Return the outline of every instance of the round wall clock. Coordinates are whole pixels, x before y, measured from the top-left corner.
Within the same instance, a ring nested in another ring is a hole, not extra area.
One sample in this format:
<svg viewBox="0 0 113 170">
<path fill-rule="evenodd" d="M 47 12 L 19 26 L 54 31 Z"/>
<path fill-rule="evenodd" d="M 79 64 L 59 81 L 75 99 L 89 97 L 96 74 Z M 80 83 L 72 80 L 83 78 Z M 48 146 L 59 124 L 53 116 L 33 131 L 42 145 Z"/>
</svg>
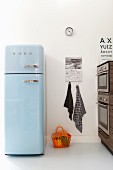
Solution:
<svg viewBox="0 0 113 170">
<path fill-rule="evenodd" d="M 72 36 L 73 32 L 73 28 L 71 27 L 67 27 L 65 31 L 66 35 L 68 36 Z"/>
</svg>

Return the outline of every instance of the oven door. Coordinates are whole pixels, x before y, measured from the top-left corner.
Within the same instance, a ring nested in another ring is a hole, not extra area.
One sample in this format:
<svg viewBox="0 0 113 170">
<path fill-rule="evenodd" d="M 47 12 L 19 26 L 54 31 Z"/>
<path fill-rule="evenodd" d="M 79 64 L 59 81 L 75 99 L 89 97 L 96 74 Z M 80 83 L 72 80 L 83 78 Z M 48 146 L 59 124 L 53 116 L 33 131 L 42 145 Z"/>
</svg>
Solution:
<svg viewBox="0 0 113 170">
<path fill-rule="evenodd" d="M 98 75 L 98 91 L 107 92 L 109 92 L 109 81 L 108 72 L 104 72 L 104 73 Z"/>
<path fill-rule="evenodd" d="M 105 133 L 109 135 L 109 106 L 110 105 L 106 104 L 99 102 L 98 105 L 98 120 L 99 126 Z"/>
</svg>

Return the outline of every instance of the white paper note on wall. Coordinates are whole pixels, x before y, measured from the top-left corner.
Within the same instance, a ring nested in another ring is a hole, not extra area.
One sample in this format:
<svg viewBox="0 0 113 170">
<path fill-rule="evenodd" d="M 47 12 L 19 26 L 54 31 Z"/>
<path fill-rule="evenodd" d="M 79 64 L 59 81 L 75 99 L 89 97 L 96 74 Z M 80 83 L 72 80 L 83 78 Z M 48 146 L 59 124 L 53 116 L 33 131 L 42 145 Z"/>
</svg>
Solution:
<svg viewBox="0 0 113 170">
<path fill-rule="evenodd" d="M 65 59 L 65 79 L 68 83 L 69 81 L 72 82 L 70 81 L 75 82 L 81 82 L 82 80 L 82 58 L 67 57 Z"/>
</svg>

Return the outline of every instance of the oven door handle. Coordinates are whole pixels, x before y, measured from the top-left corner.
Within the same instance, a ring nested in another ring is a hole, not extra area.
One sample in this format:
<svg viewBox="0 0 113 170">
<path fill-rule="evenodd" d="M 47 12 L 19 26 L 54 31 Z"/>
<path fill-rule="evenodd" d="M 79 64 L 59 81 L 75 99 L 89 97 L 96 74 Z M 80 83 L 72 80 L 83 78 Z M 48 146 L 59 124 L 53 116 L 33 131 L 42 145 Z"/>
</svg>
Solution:
<svg viewBox="0 0 113 170">
<path fill-rule="evenodd" d="M 104 75 L 104 74 L 108 74 L 108 71 L 103 71 L 99 73 L 98 72 L 97 76 Z"/>
<path fill-rule="evenodd" d="M 105 104 L 98 102 L 96 103 L 102 106 L 108 106 L 110 104 L 107 103 Z"/>
</svg>

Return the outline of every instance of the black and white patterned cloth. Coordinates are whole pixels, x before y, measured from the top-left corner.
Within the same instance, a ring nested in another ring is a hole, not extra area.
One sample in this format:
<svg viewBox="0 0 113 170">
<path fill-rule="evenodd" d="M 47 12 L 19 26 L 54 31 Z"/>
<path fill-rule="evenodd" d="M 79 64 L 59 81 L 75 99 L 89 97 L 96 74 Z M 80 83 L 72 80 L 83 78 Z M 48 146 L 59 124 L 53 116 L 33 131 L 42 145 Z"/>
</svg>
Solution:
<svg viewBox="0 0 113 170">
<path fill-rule="evenodd" d="M 83 130 L 82 123 L 82 118 L 86 112 L 82 98 L 80 92 L 78 84 L 76 87 L 76 101 L 74 110 L 73 119 L 73 120 L 75 123 L 76 128 L 82 133 L 82 128 Z"/>
</svg>

